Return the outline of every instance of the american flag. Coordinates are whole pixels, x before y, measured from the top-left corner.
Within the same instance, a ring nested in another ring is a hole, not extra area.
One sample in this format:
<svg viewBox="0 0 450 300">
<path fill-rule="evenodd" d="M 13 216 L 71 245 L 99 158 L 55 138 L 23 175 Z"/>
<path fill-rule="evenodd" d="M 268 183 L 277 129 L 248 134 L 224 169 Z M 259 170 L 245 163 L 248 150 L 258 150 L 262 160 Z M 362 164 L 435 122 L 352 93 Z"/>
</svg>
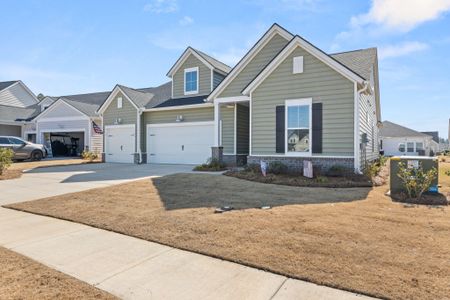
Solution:
<svg viewBox="0 0 450 300">
<path fill-rule="evenodd" d="M 96 134 L 103 134 L 103 132 L 101 128 L 94 122 L 92 122 L 93 129 Z"/>
</svg>

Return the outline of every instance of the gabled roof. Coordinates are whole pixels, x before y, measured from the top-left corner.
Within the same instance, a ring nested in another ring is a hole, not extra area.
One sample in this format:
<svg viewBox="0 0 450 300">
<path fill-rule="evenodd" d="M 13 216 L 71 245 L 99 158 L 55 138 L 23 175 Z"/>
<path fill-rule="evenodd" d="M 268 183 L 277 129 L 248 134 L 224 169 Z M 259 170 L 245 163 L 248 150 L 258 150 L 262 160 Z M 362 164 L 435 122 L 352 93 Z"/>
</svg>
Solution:
<svg viewBox="0 0 450 300">
<path fill-rule="evenodd" d="M 171 98 L 172 86 L 172 82 L 168 82 L 166 83 L 161 85 L 157 87 L 146 88 L 138 89 L 139 91 L 146 92 L 153 94 L 153 98 L 150 101 L 150 102 L 145 105 L 145 108 L 150 108 L 155 107 L 166 101 Z"/>
<path fill-rule="evenodd" d="M 126 95 L 138 108 L 145 107 L 150 101 L 153 97 L 154 95 L 151 93 L 139 91 L 122 85 L 118 85 L 118 86 Z"/>
<path fill-rule="evenodd" d="M 16 80 L 14 81 L 10 81 L 0 82 L 0 91 L 1 91 L 18 82 L 20 81 Z"/>
<path fill-rule="evenodd" d="M 173 75 L 190 55 L 193 55 L 208 67 L 212 70 L 217 71 L 222 74 L 227 75 L 231 68 L 225 64 L 210 56 L 202 52 L 191 47 L 188 47 L 179 58 L 167 73 L 167 76 L 172 77 Z"/>
<path fill-rule="evenodd" d="M 158 105 L 153 107 L 153 108 L 157 108 L 172 107 L 188 105 L 205 104 L 206 96 L 204 95 L 202 96 L 198 96 L 182 98 L 170 99 Z"/>
<path fill-rule="evenodd" d="M 5 122 L 26 121 L 30 120 L 34 117 L 37 116 L 40 112 L 40 106 L 37 104 L 34 105 L 23 108 L 24 107 L 16 107 L 12 106 L 0 105 L 0 122 Z"/>
<path fill-rule="evenodd" d="M 391 122 L 389 121 L 384 121 L 383 123 L 382 121 L 382 126 L 379 131 L 379 135 L 382 137 L 425 137 L 432 138 L 432 137 L 428 135 L 411 129 Z"/>
<path fill-rule="evenodd" d="M 363 49 L 345 52 L 330 54 L 330 56 L 365 79 L 369 81 L 373 67 L 376 63 L 377 53 L 377 48 L 366 48 L 368 49 Z"/>
<path fill-rule="evenodd" d="M 434 139 L 432 140 L 438 143 L 440 142 L 439 137 L 439 132 L 437 131 L 433 131 L 429 132 L 421 132 L 432 137 Z"/>
</svg>

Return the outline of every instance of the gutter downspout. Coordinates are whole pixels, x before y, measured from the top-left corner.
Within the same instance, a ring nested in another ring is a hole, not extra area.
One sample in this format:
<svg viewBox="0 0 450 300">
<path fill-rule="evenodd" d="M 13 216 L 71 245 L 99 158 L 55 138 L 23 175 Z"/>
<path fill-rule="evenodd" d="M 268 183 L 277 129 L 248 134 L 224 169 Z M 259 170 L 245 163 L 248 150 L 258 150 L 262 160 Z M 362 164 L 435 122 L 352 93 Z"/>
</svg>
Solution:
<svg viewBox="0 0 450 300">
<path fill-rule="evenodd" d="M 360 97 L 362 93 L 367 91 L 370 85 L 368 81 L 364 81 L 363 83 L 364 85 L 361 89 L 357 90 L 356 94 L 355 105 L 355 151 L 357 151 L 355 154 L 355 168 L 358 173 L 361 174 L 361 165 L 360 156 L 361 148 L 359 140 L 360 138 L 360 108 L 359 110 L 360 104 Z M 355 82 L 355 87 L 357 87 L 357 85 Z"/>
<path fill-rule="evenodd" d="M 142 158 L 141 139 L 141 116 L 143 112 L 142 108 L 141 108 L 137 110 L 137 135 L 136 139 L 137 143 L 137 149 L 139 157 L 139 164 L 142 164 L 143 160 Z"/>
</svg>

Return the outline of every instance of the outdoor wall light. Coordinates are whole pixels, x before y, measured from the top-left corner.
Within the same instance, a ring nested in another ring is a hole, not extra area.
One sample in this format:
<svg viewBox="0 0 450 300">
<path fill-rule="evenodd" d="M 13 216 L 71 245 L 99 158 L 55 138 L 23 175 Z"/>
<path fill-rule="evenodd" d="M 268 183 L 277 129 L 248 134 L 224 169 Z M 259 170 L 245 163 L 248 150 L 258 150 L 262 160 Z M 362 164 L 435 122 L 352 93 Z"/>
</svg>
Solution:
<svg viewBox="0 0 450 300">
<path fill-rule="evenodd" d="M 122 123 L 122 119 L 120 118 L 116 118 L 114 124 L 117 125 Z"/>
<path fill-rule="evenodd" d="M 176 120 L 176 122 L 182 122 L 184 119 L 182 115 L 177 115 Z"/>
</svg>

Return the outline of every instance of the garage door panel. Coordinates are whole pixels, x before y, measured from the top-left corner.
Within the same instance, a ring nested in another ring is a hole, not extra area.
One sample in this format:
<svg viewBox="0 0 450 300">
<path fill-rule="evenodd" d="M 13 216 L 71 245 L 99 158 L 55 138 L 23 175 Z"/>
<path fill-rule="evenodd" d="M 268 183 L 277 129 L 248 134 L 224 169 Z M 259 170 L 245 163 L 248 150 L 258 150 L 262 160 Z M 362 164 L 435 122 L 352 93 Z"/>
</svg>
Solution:
<svg viewBox="0 0 450 300">
<path fill-rule="evenodd" d="M 148 126 L 147 149 L 149 163 L 168 163 L 191 164 L 197 164 L 205 162 L 211 156 L 211 147 L 213 144 L 213 124 L 208 122 L 207 124 L 182 124 L 175 126 L 166 124 L 155 126 Z"/>
<path fill-rule="evenodd" d="M 110 127 L 111 128 L 106 127 L 105 134 L 105 152 L 106 156 L 105 159 L 107 162 L 134 163 L 135 134 L 135 130 L 134 126 L 128 126 L 124 126 Z"/>
</svg>

